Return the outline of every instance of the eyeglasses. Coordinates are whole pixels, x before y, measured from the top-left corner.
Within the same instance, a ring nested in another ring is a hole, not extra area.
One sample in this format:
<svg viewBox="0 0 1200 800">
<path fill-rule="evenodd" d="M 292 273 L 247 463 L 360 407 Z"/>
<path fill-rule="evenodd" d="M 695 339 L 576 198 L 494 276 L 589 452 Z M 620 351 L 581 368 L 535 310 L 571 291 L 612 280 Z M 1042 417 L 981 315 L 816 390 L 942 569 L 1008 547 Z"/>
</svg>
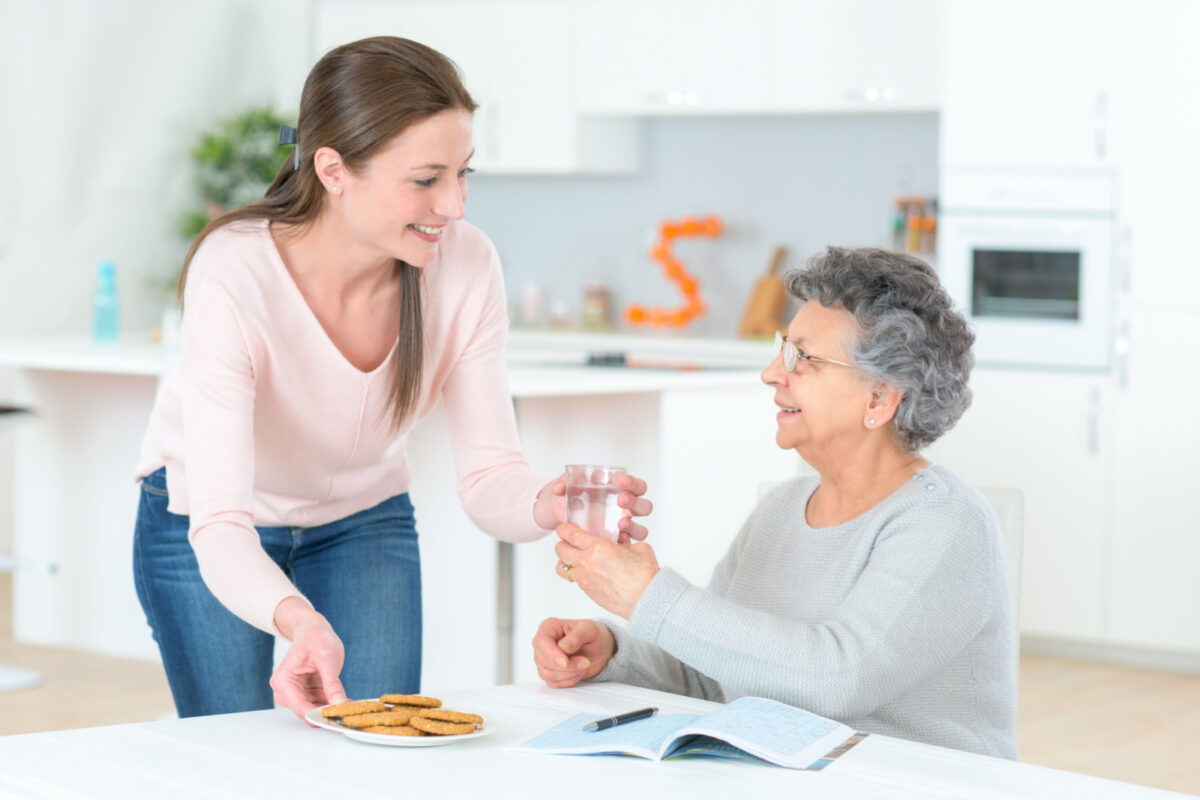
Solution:
<svg viewBox="0 0 1200 800">
<path fill-rule="evenodd" d="M 816 363 L 824 363 L 849 367 L 854 365 L 842 361 L 808 354 L 800 350 L 784 336 L 776 330 L 774 342 L 776 354 L 782 352 L 783 356 L 783 364 L 786 371 L 793 372 L 800 360 Z"/>
</svg>

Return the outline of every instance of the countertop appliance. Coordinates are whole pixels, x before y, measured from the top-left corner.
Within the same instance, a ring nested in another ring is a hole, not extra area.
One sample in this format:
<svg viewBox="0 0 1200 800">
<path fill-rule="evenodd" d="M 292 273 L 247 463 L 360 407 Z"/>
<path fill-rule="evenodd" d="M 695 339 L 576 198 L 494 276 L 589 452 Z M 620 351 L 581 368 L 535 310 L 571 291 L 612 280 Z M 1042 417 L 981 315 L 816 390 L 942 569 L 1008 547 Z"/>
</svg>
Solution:
<svg viewBox="0 0 1200 800">
<path fill-rule="evenodd" d="M 979 364 L 1107 370 L 1110 361 L 1113 311 L 1114 186 L 1111 173 L 1104 171 L 1077 172 L 960 170 L 943 175 L 938 268 L 943 283 L 978 335 L 974 351 Z"/>
</svg>

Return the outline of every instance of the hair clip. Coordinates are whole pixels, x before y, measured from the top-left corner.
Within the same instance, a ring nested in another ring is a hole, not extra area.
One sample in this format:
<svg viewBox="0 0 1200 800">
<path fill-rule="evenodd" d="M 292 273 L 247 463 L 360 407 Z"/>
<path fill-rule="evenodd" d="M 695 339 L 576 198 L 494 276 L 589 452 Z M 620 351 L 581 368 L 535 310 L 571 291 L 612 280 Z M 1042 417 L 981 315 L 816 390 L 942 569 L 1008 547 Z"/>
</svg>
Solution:
<svg viewBox="0 0 1200 800">
<path fill-rule="evenodd" d="M 293 127 L 281 124 L 280 128 L 278 144 L 280 146 L 288 144 L 294 145 L 294 170 L 298 171 L 299 167 L 299 150 L 297 129 Z"/>
</svg>

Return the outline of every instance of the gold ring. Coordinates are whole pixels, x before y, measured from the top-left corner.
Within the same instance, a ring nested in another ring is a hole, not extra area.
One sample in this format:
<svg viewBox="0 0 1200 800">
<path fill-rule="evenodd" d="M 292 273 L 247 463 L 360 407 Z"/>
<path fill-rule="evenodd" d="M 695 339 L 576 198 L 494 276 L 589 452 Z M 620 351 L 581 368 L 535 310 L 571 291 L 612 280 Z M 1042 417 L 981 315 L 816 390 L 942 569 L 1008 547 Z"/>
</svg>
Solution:
<svg viewBox="0 0 1200 800">
<path fill-rule="evenodd" d="M 568 564 L 564 563 L 563 568 L 564 574 L 568 582 L 574 582 L 572 573 L 573 571 L 573 565 Z"/>
</svg>

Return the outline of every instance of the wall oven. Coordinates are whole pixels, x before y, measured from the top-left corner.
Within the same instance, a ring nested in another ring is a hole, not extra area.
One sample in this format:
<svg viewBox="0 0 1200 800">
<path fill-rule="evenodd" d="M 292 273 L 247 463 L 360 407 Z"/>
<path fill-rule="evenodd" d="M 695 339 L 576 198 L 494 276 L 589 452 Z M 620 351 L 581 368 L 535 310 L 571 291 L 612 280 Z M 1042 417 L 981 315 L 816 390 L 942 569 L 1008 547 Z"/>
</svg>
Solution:
<svg viewBox="0 0 1200 800">
<path fill-rule="evenodd" d="M 943 177 L 937 265 L 941 279 L 960 310 L 965 312 L 977 335 L 975 351 L 978 364 L 1093 369 L 1107 369 L 1112 338 L 1114 221 L 1112 180 L 1108 174 L 1058 175 L 997 174 L 982 171 L 952 173 Z"/>
</svg>

